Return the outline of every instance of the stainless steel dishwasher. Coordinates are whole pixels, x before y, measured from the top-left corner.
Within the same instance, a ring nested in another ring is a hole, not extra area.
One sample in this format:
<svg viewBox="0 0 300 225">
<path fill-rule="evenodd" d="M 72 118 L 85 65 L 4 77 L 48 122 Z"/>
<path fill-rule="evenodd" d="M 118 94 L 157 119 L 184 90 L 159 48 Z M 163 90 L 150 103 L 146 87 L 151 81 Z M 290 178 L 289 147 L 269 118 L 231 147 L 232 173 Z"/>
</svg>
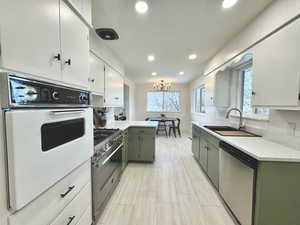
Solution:
<svg viewBox="0 0 300 225">
<path fill-rule="evenodd" d="M 241 225 L 253 225 L 254 209 L 254 203 L 256 175 L 258 161 L 252 157 L 224 142 L 220 142 L 220 163 L 219 170 L 220 174 L 219 179 L 219 190 L 222 197 L 234 215 Z"/>
</svg>

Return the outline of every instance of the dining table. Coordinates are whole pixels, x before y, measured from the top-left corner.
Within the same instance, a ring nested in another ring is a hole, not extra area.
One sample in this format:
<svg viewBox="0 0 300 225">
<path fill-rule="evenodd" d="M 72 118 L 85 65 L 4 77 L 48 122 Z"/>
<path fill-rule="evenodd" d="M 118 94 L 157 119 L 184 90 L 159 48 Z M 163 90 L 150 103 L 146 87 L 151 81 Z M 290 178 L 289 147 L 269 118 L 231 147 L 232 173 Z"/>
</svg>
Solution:
<svg viewBox="0 0 300 225">
<path fill-rule="evenodd" d="M 177 121 L 177 118 L 173 117 L 152 117 L 148 118 L 149 121 L 164 122 L 171 122 L 172 124 L 172 128 L 174 136 L 176 137 L 175 121 Z"/>
</svg>

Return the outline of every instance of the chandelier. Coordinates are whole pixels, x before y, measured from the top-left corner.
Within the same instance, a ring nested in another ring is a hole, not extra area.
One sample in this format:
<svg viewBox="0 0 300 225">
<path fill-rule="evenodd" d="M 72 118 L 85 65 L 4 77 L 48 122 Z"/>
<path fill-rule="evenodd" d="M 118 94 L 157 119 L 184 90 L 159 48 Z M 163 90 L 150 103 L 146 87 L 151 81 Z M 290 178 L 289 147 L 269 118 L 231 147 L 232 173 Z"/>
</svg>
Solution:
<svg viewBox="0 0 300 225">
<path fill-rule="evenodd" d="M 169 82 L 163 81 L 165 80 L 160 80 L 159 82 L 155 82 L 153 85 L 154 90 L 159 91 L 169 91 L 171 87 L 171 83 Z"/>
</svg>

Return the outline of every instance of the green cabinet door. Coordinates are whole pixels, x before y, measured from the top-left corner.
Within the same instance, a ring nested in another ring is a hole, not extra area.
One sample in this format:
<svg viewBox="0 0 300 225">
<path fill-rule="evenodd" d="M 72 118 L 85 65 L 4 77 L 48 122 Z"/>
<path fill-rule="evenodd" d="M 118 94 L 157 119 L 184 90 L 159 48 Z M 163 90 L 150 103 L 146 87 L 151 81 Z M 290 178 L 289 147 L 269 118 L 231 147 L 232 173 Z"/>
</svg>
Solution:
<svg viewBox="0 0 300 225">
<path fill-rule="evenodd" d="M 192 136 L 192 151 L 195 158 L 196 159 L 199 161 L 200 141 L 200 133 L 197 128 L 193 127 L 192 134 L 193 138 Z"/>
<path fill-rule="evenodd" d="M 140 161 L 149 162 L 153 162 L 155 158 L 155 138 L 153 135 L 149 135 L 145 134 L 140 136 Z"/>
<path fill-rule="evenodd" d="M 207 157 L 208 153 L 207 152 L 208 147 L 208 143 L 201 135 L 200 147 L 200 151 L 199 155 L 200 161 L 199 159 L 200 163 L 200 164 L 203 169 L 203 170 L 207 172 Z"/>
<path fill-rule="evenodd" d="M 218 190 L 219 188 L 219 149 L 213 145 L 208 143 L 207 154 L 207 173 L 212 182 Z"/>
<path fill-rule="evenodd" d="M 129 147 L 128 143 L 129 145 L 128 134 L 128 129 L 124 131 L 123 134 L 123 145 L 122 160 L 122 170 L 123 170 L 127 167 L 128 161 L 128 151 Z"/>
<path fill-rule="evenodd" d="M 139 135 L 133 135 L 130 133 L 129 134 L 128 154 L 128 161 L 138 161 L 139 159 L 140 150 L 140 146 Z"/>
<path fill-rule="evenodd" d="M 139 127 L 135 128 L 134 127 L 129 129 L 129 138 L 128 161 L 145 162 L 153 162 L 155 157 L 155 128 L 143 128 Z"/>
</svg>

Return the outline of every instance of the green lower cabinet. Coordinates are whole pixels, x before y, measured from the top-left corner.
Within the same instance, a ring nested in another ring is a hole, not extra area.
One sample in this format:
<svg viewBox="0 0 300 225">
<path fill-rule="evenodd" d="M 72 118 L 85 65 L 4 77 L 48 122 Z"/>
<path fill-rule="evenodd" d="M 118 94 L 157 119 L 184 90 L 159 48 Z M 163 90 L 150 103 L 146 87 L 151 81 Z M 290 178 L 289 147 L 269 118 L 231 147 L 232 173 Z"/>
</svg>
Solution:
<svg viewBox="0 0 300 225">
<path fill-rule="evenodd" d="M 207 173 L 212 182 L 219 191 L 219 148 L 211 144 L 208 144 L 207 155 Z"/>
<path fill-rule="evenodd" d="M 128 159 L 129 161 L 140 162 L 153 162 L 155 159 L 155 152 L 156 148 L 155 137 L 156 137 L 155 128 L 142 128 L 138 127 L 140 128 L 130 128 L 129 131 L 129 144 Z"/>
<path fill-rule="evenodd" d="M 200 130 L 194 126 L 193 125 L 192 136 L 192 151 L 195 158 L 196 159 L 199 161 L 200 145 Z"/>
<path fill-rule="evenodd" d="M 200 160 L 199 161 L 201 166 L 203 170 L 207 172 L 207 162 L 208 156 L 207 158 L 208 153 L 207 151 L 208 145 L 207 141 L 201 136 L 200 147 L 200 151 L 199 156 Z"/>
<path fill-rule="evenodd" d="M 300 215 L 299 211 L 300 207 L 300 181 L 299 177 L 300 171 L 300 163 L 282 162 L 261 162 L 259 165 L 257 174 L 255 207 L 254 216 L 255 214 L 254 225 L 296 225 L 300 224 Z"/>
<path fill-rule="evenodd" d="M 141 135 L 140 138 L 140 160 L 142 161 L 149 162 L 153 162 L 155 159 L 155 136 L 151 135 Z"/>
<path fill-rule="evenodd" d="M 129 143 L 128 147 L 129 145 L 128 154 L 128 161 L 137 161 L 139 160 L 140 148 L 140 143 L 139 136 L 137 135 L 132 135 L 130 132 L 129 134 Z"/>
</svg>

